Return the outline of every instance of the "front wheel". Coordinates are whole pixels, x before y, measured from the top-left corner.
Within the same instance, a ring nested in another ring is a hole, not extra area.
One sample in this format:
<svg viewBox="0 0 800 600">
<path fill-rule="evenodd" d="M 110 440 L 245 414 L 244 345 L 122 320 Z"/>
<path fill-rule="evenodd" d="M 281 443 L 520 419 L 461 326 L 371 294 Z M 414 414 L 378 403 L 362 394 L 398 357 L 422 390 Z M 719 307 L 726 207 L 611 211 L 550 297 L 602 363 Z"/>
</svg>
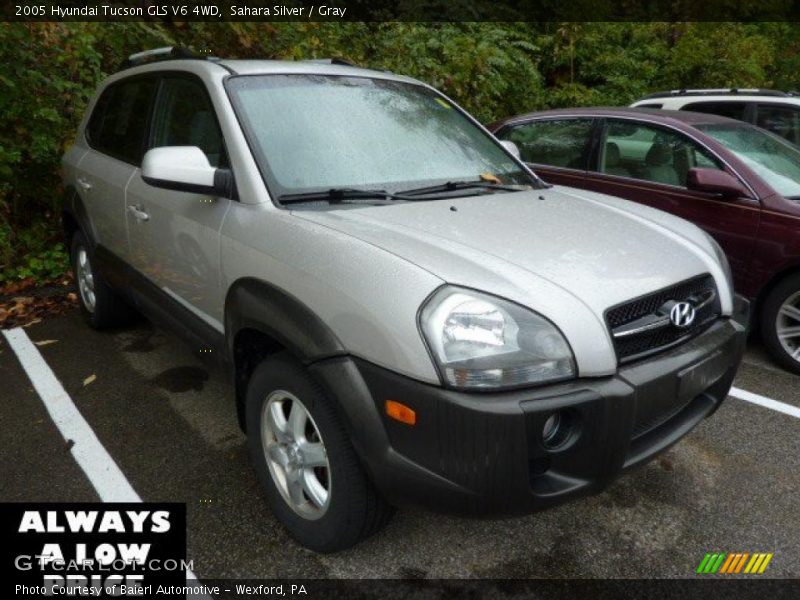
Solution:
<svg viewBox="0 0 800 600">
<path fill-rule="evenodd" d="M 761 315 L 761 331 L 763 340 L 769 352 L 775 360 L 785 368 L 800 375 L 800 273 L 788 277 L 779 283 L 765 298 Z"/>
<path fill-rule="evenodd" d="M 262 362 L 255 370 L 248 385 L 246 401 L 246 414 L 249 450 L 255 470 L 274 514 L 296 540 L 306 547 L 319 552 L 336 552 L 352 546 L 381 528 L 389 519 L 392 509 L 378 494 L 361 465 L 338 415 L 335 403 L 327 396 L 301 365 L 286 355 L 277 355 Z"/>
</svg>

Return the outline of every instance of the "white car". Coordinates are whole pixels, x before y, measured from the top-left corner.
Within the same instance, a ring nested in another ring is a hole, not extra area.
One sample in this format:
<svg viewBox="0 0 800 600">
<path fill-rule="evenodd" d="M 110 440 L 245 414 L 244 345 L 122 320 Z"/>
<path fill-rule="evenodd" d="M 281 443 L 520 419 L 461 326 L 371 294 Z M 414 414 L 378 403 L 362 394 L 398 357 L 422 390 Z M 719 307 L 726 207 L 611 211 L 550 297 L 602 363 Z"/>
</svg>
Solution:
<svg viewBox="0 0 800 600">
<path fill-rule="evenodd" d="M 800 145 L 800 96 L 794 93 L 771 90 L 739 88 L 728 89 L 683 89 L 654 93 L 644 97 L 631 104 L 632 107 L 694 111 L 714 114 L 743 121 L 766 129 L 795 144 Z"/>
</svg>

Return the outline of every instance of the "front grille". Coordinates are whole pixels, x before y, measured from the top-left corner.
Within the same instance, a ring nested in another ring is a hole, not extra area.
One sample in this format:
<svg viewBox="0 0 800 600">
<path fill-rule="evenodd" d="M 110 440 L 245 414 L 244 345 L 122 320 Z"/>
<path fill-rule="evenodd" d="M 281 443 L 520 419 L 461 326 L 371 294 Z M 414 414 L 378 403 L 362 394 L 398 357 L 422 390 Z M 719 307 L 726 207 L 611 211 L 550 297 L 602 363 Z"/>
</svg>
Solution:
<svg viewBox="0 0 800 600">
<path fill-rule="evenodd" d="M 669 325 L 614 339 L 615 351 L 620 362 L 629 362 L 666 349 L 691 338 L 705 330 L 721 313 L 719 298 L 714 280 L 711 275 L 702 275 L 614 307 L 606 311 L 606 321 L 612 335 L 625 326 L 641 318 L 656 314 L 665 304 L 671 301 L 682 302 L 714 293 L 713 300 L 697 309 L 695 319 L 691 327 L 681 328 Z"/>
</svg>

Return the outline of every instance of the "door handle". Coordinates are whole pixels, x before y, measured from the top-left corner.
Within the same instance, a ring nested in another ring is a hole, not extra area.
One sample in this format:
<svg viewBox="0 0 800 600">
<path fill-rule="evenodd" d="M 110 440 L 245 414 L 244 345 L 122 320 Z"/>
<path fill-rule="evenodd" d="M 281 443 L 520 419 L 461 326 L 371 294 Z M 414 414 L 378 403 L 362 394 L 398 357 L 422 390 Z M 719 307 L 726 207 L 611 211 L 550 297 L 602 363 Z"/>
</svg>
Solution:
<svg viewBox="0 0 800 600">
<path fill-rule="evenodd" d="M 150 217 L 148 213 L 141 209 L 141 207 L 133 206 L 129 206 L 128 210 L 137 220 L 142 221 L 148 221 Z"/>
<path fill-rule="evenodd" d="M 76 180 L 78 184 L 83 190 L 87 191 L 91 190 L 92 186 L 90 182 L 83 178 L 77 178 L 77 180 Z"/>
</svg>

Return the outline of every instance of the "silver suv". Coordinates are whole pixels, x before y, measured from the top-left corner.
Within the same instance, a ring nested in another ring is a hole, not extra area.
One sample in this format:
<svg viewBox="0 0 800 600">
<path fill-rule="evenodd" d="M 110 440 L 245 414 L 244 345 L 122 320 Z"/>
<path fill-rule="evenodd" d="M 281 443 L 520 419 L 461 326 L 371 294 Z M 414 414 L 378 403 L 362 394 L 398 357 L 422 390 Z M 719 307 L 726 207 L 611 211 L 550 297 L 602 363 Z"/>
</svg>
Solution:
<svg viewBox="0 0 800 600">
<path fill-rule="evenodd" d="M 255 468 L 273 512 L 299 542 L 322 553 L 347 548 L 383 526 L 395 505 L 413 503 L 467 515 L 524 514 L 601 490 L 620 473 L 646 461 L 679 440 L 725 400 L 743 351 L 748 304 L 733 294 L 727 264 L 718 246 L 697 227 L 660 211 L 612 197 L 543 183 L 515 155 L 451 100 L 415 79 L 333 63 L 185 59 L 130 66 L 104 81 L 64 159 L 66 198 L 64 218 L 85 318 L 98 329 L 124 322 L 134 308 L 183 334 L 199 353 L 216 355 L 232 379 L 238 413 Z"/>
</svg>

